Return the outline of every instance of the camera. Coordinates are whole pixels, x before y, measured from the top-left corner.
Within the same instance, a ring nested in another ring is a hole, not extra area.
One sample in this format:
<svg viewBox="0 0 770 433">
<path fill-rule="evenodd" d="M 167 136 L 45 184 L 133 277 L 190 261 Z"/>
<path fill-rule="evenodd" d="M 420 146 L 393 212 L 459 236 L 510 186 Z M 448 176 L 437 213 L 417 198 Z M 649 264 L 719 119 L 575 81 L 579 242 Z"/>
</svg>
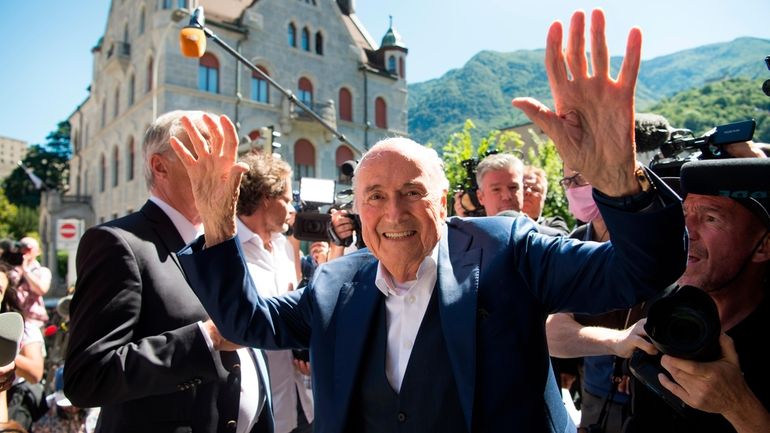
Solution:
<svg viewBox="0 0 770 433">
<path fill-rule="evenodd" d="M 765 94 L 765 95 L 770 96 L 770 79 L 764 81 L 762 87 L 762 89 Z M 769 71 L 770 69 L 770 56 L 766 56 L 764 60 Z"/>
<path fill-rule="evenodd" d="M 661 385 L 657 377 L 659 373 L 670 375 L 659 363 L 663 353 L 674 357 L 702 362 L 714 361 L 722 355 L 718 340 L 722 329 L 716 304 L 706 292 L 691 286 L 674 287 L 667 289 L 663 297 L 657 299 L 650 305 L 644 327 L 650 340 L 659 351 L 658 355 L 652 356 L 641 350 L 637 349 L 629 360 L 628 367 L 629 371 L 650 390 L 684 416 L 691 409 L 677 397 Z"/>
<path fill-rule="evenodd" d="M 699 137 L 695 137 L 691 130 L 685 129 L 679 129 L 672 131 L 670 138 L 661 145 L 658 152 L 650 163 L 648 167 L 660 177 L 678 177 L 682 165 L 688 161 L 697 160 L 731 158 L 731 155 L 724 151 L 723 147 L 729 144 L 752 140 L 756 122 L 752 119 L 743 121 L 717 126 Z"/>
<path fill-rule="evenodd" d="M 487 152 L 476 157 L 470 158 L 462 161 L 461 164 L 465 170 L 466 174 L 464 183 L 460 184 L 455 188 L 455 192 L 461 192 L 459 199 L 466 216 L 486 216 L 485 210 L 478 199 L 477 192 L 479 187 L 477 182 L 476 173 L 477 166 L 481 160 L 490 155 L 498 153 L 497 150 L 492 149 Z"/>
<path fill-rule="evenodd" d="M 313 241 L 329 241 L 328 230 L 331 218 L 329 214 L 320 212 L 320 207 L 335 204 L 335 188 L 336 184 L 334 180 L 302 177 L 300 181 L 299 193 L 295 195 L 295 207 L 297 211 L 292 229 L 293 236 L 298 240 Z"/>
<path fill-rule="evenodd" d="M 8 239 L 5 239 L 0 242 L 0 250 L 2 250 L 2 254 L 0 255 L 0 259 L 12 266 L 22 266 L 24 259 L 24 254 L 28 248 L 20 242 Z"/>
</svg>

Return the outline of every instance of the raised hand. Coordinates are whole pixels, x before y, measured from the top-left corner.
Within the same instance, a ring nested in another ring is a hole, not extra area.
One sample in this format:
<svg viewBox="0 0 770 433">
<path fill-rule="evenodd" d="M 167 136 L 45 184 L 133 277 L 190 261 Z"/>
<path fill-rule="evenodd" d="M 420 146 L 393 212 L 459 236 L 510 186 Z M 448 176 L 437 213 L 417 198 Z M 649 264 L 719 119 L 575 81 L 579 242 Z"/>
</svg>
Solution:
<svg viewBox="0 0 770 433">
<path fill-rule="evenodd" d="M 562 48 L 562 25 L 560 21 L 553 22 L 548 33 L 545 63 L 556 111 L 552 111 L 534 98 L 515 98 L 512 105 L 521 110 L 553 140 L 565 164 L 583 175 L 586 180 L 597 189 L 610 196 L 622 196 L 634 194 L 641 190 L 634 177 L 635 163 L 634 124 L 634 94 L 640 61 L 642 37 L 639 28 L 632 28 L 629 33 L 624 61 L 616 81 L 611 78 L 609 72 L 609 56 L 605 35 L 605 18 L 602 10 L 597 9 L 592 12 L 591 23 L 591 46 L 592 74 L 589 74 L 585 48 L 585 14 L 581 11 L 574 12 L 571 20 L 566 55 Z"/>
<path fill-rule="evenodd" d="M 235 236 L 236 230 L 235 215 L 241 177 L 248 169 L 247 164 L 237 162 L 238 137 L 234 126 L 228 117 L 222 114 L 217 121 L 205 113 L 202 117 L 208 132 L 208 140 L 186 115 L 181 118 L 182 124 L 190 139 L 192 152 L 177 137 L 171 137 L 170 144 L 185 167 L 191 182 L 195 202 L 204 224 L 206 246 L 213 246 Z"/>
</svg>

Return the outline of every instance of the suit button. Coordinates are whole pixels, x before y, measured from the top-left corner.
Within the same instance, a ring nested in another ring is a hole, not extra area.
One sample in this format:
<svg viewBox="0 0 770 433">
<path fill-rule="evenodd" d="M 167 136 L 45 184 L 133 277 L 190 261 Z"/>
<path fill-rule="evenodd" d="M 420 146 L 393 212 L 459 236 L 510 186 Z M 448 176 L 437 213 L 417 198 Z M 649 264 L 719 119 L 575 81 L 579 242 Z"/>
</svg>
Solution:
<svg viewBox="0 0 770 433">
<path fill-rule="evenodd" d="M 231 370 L 232 372 L 236 372 L 240 370 L 240 364 L 234 364 L 231 368 Z"/>
<path fill-rule="evenodd" d="M 195 385 L 200 385 L 202 382 L 203 381 L 199 378 L 195 378 L 193 381 Z"/>
<path fill-rule="evenodd" d="M 397 414 L 397 418 L 398 422 L 403 423 L 405 422 L 407 417 L 405 413 L 404 412 L 400 412 Z"/>
<path fill-rule="evenodd" d="M 226 423 L 226 426 L 228 429 L 235 430 L 237 426 L 237 422 L 235 420 L 231 420 Z"/>
</svg>

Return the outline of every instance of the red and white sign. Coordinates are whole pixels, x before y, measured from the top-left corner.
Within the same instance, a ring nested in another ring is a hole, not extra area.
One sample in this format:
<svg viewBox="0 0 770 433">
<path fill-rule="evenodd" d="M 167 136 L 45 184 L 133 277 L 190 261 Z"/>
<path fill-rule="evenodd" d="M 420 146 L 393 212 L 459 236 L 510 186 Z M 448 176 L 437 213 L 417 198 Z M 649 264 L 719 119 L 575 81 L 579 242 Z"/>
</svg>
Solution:
<svg viewBox="0 0 770 433">
<path fill-rule="evenodd" d="M 80 238 L 82 234 L 82 220 L 76 219 L 61 219 L 57 221 L 56 244 L 57 249 L 76 249 Z"/>
</svg>

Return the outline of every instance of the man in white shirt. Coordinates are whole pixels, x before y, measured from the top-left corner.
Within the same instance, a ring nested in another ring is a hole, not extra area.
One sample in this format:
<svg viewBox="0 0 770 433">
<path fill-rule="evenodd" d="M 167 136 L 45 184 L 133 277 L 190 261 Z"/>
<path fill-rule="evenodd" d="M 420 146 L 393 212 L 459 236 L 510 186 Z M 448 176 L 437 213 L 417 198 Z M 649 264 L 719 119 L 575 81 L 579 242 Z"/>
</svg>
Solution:
<svg viewBox="0 0 770 433">
<path fill-rule="evenodd" d="M 277 158 L 259 153 L 250 153 L 240 159 L 250 167 L 241 180 L 237 211 L 238 235 L 250 275 L 261 297 L 274 297 L 296 289 L 300 278 L 296 269 L 296 252 L 283 233 L 287 231 L 292 209 L 291 168 L 287 163 Z M 313 412 L 312 390 L 305 385 L 305 377 L 294 367 L 294 358 L 292 350 L 266 351 L 269 366 L 276 433 L 310 432 L 312 428 Z"/>
</svg>

